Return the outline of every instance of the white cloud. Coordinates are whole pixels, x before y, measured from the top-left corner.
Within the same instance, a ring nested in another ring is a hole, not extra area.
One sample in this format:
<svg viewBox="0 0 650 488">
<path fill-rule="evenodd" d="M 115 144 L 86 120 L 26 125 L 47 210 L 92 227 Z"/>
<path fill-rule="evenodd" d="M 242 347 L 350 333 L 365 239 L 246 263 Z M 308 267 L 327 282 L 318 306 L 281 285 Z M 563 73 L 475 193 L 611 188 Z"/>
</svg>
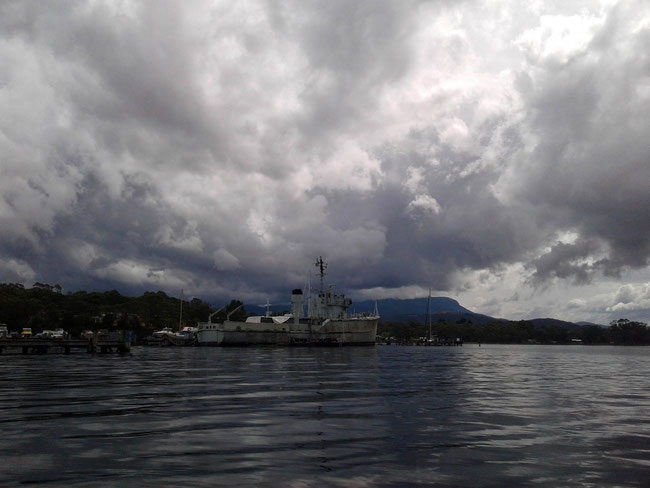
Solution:
<svg viewBox="0 0 650 488">
<path fill-rule="evenodd" d="M 389 298 L 400 299 L 404 299 L 419 298 L 428 296 L 429 290 L 428 288 L 417 285 L 410 285 L 396 288 L 391 288 L 377 287 L 357 290 L 357 294 L 363 299 L 379 300 Z M 444 294 L 443 292 L 432 292 L 433 295 Z"/>
<path fill-rule="evenodd" d="M 313 185 L 330 189 L 340 189 L 362 191 L 366 192 L 371 190 L 382 177 L 379 161 L 373 158 L 354 141 L 335 141 L 337 147 L 333 151 L 325 153 L 320 161 L 315 161 L 311 169 L 312 176 L 311 180 Z"/>
<path fill-rule="evenodd" d="M 572 309 L 583 309 L 587 306 L 587 302 L 585 300 L 581 299 L 573 299 L 568 301 L 567 308 Z"/>
<path fill-rule="evenodd" d="M 27 262 L 17 259 L 10 259 L 5 262 L 0 262 L 0 273 L 4 276 L 7 281 L 20 283 L 26 285 L 31 285 L 37 276 L 36 272 L 31 267 Z"/>
<path fill-rule="evenodd" d="M 515 41 L 524 51 L 527 55 L 539 59 L 551 59 L 560 63 L 566 63 L 574 56 L 584 53 L 597 31 L 603 24 L 605 20 L 603 16 L 584 13 L 575 15 L 541 15 L 538 27 L 527 30 Z"/>
<path fill-rule="evenodd" d="M 639 310 L 646 310 L 650 309 L 650 282 L 643 284 L 627 284 L 619 287 L 612 301 L 613 304 L 607 307 L 607 312 L 621 312 Z"/>
<path fill-rule="evenodd" d="M 436 199 L 429 195 L 419 194 L 421 195 L 416 195 L 414 199 L 409 203 L 407 209 L 412 214 L 418 210 L 424 211 L 427 213 L 431 213 L 436 215 L 440 213 L 441 209 L 439 204 Z"/>
<path fill-rule="evenodd" d="M 188 221 L 181 234 L 177 234 L 169 225 L 164 225 L 159 228 L 155 238 L 156 242 L 161 245 L 192 252 L 199 253 L 203 251 L 203 244 L 200 236 L 197 231 L 197 222 Z"/>
<path fill-rule="evenodd" d="M 139 262 L 128 260 L 121 260 L 96 269 L 93 273 L 96 277 L 112 280 L 123 286 L 136 286 L 158 287 L 176 291 L 182 289 L 186 278 L 180 275 L 184 273 L 179 273 L 169 270 L 158 269 L 146 266 Z"/>
</svg>

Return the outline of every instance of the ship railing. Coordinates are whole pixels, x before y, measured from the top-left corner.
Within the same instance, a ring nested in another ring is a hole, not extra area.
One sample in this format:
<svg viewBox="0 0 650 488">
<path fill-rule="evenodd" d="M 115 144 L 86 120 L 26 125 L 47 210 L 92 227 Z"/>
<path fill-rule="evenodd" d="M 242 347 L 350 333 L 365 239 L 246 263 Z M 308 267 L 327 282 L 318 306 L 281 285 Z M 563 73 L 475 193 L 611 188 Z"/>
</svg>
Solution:
<svg viewBox="0 0 650 488">
<path fill-rule="evenodd" d="M 379 318 L 379 316 L 371 312 L 362 312 L 360 313 L 350 314 L 349 318 Z"/>
</svg>

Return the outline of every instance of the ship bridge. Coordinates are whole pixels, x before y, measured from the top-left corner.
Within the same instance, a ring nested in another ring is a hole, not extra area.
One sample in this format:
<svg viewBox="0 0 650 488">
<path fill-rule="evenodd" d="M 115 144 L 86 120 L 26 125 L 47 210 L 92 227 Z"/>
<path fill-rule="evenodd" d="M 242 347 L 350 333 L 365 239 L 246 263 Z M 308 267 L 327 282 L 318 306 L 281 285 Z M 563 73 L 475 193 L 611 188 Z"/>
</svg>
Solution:
<svg viewBox="0 0 650 488">
<path fill-rule="evenodd" d="M 315 314 L 318 318 L 327 319 L 348 318 L 348 309 L 351 305 L 351 300 L 346 298 L 343 294 L 337 294 L 327 291 L 329 292 L 321 292 L 315 297 L 314 310 Z"/>
</svg>

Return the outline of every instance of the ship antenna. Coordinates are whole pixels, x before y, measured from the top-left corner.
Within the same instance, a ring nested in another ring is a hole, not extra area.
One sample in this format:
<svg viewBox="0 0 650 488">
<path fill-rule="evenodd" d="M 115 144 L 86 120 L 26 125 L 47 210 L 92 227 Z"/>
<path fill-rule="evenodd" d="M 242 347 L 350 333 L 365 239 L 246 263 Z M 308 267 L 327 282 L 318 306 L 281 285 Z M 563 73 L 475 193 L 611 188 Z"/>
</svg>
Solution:
<svg viewBox="0 0 650 488">
<path fill-rule="evenodd" d="M 325 271 L 326 267 L 327 269 L 327 265 L 328 264 L 323 261 L 322 256 L 319 256 L 318 260 L 316 261 L 315 266 L 319 268 L 320 280 L 320 291 L 322 294 L 323 290 Z"/>
</svg>

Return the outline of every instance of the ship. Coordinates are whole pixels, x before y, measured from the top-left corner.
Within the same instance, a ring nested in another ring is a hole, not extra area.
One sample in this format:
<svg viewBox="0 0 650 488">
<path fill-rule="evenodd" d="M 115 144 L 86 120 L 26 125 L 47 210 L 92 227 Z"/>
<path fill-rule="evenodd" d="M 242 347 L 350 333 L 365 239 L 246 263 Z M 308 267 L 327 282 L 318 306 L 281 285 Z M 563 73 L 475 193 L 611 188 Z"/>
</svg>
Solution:
<svg viewBox="0 0 650 488">
<path fill-rule="evenodd" d="M 280 316 L 271 316 L 268 307 L 265 316 L 252 316 L 243 321 L 229 320 L 238 309 L 232 310 L 222 322 L 212 322 L 212 317 L 222 310 L 210 314 L 208 321 L 197 324 L 196 335 L 199 346 L 234 346 L 257 345 L 315 346 L 374 345 L 379 317 L 376 307 L 373 313 L 349 314 L 352 301 L 341 294 L 334 293 L 331 287 L 323 290 L 323 280 L 326 266 L 321 257 L 315 262 L 320 271 L 321 286 L 319 291 L 306 297 L 301 289 L 294 289 L 291 294 L 291 312 Z"/>
</svg>

